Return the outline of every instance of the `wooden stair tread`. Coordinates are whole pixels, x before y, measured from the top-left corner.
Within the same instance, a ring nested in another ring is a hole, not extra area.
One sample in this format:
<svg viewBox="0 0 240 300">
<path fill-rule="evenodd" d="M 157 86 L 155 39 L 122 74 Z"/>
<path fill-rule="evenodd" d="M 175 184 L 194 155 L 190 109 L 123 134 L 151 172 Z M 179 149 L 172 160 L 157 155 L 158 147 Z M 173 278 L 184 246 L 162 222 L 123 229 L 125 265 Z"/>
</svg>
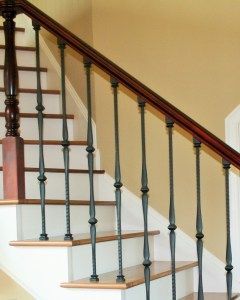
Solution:
<svg viewBox="0 0 240 300">
<path fill-rule="evenodd" d="M 44 140 L 43 143 L 45 145 L 61 145 L 62 143 L 62 141 L 58 140 Z M 86 146 L 87 145 L 87 141 L 69 141 L 70 145 L 82 146 Z M 24 140 L 24 145 L 39 145 L 39 140 Z M 2 144 L 2 140 L 0 140 L 0 144 Z"/>
<path fill-rule="evenodd" d="M 42 89 L 42 94 L 58 95 L 60 95 L 60 90 L 54 90 L 46 89 L 48 90 Z M 19 88 L 19 93 L 28 93 L 33 94 L 37 93 L 37 90 L 35 89 L 23 88 Z M 4 87 L 0 87 L 0 92 L 5 92 L 5 91 Z"/>
<path fill-rule="evenodd" d="M 144 269 L 143 265 L 136 265 L 136 266 L 125 268 L 123 271 L 126 281 L 123 283 L 116 283 L 116 277 L 118 273 L 117 271 L 110 272 L 103 274 L 99 276 L 99 282 L 90 282 L 88 278 L 73 281 L 66 283 L 62 283 L 60 287 L 69 288 L 79 288 L 102 289 L 127 289 L 145 283 L 144 276 Z M 151 267 L 151 280 L 155 280 L 169 275 L 171 274 L 171 262 L 165 261 L 153 261 Z M 192 268 L 197 266 L 197 262 L 192 262 L 188 261 L 183 262 L 179 261 L 176 264 L 176 272 L 178 272 Z"/>
<path fill-rule="evenodd" d="M 45 168 L 45 172 L 48 173 L 64 173 L 65 171 L 64 169 L 60 168 Z M 69 173 L 80 174 L 88 174 L 89 172 L 89 170 L 87 169 L 69 169 Z M 39 172 L 39 168 L 31 167 L 26 167 L 24 168 L 25 172 Z M 105 170 L 93 170 L 94 174 L 104 174 L 105 172 Z M 1 171 L 3 171 L 3 167 L 1 165 L 0 170 Z"/>
<path fill-rule="evenodd" d="M 16 50 L 25 51 L 32 51 L 30 52 L 35 51 L 36 51 L 36 48 L 35 47 L 27 46 L 16 46 L 16 48 L 15 46 Z M 5 49 L 5 45 L 0 45 L 0 49 Z"/>
<path fill-rule="evenodd" d="M 35 67 L 19 66 L 17 67 L 18 71 L 37 71 L 37 68 Z M 47 68 L 41 67 L 40 70 L 42 72 L 47 72 L 48 69 Z M 2 65 L 0 65 L 0 70 L 4 70 L 4 66 Z"/>
<path fill-rule="evenodd" d="M 204 299 L 207 300 L 226 300 L 227 298 L 227 294 L 225 293 L 204 293 Z M 181 299 L 182 300 L 197 300 L 198 298 L 197 293 L 192 293 L 194 294 L 191 294 Z M 239 294 L 233 294 L 232 298 L 230 299 L 239 299 Z"/>
<path fill-rule="evenodd" d="M 15 31 L 20 32 L 25 32 L 25 28 L 19 27 L 15 27 Z M 0 26 L 0 30 L 4 30 L 4 26 Z"/>
<path fill-rule="evenodd" d="M 0 200 L 0 205 L 40 205 L 41 203 L 42 202 L 38 199 L 25 199 L 23 200 Z M 45 201 L 46 205 L 65 205 L 65 200 L 51 199 L 46 199 Z M 85 206 L 89 206 L 90 202 L 89 200 L 70 200 L 70 205 L 75 206 L 73 205 Z M 95 201 L 95 205 L 100 206 L 115 206 L 116 202 L 114 201 L 107 201 L 97 200 L 99 201 Z"/>
<path fill-rule="evenodd" d="M 11 241 L 9 244 L 12 246 L 35 246 L 40 247 L 38 246 L 59 247 L 70 247 L 89 244 L 91 243 L 91 238 L 89 233 L 81 233 L 83 234 L 78 234 L 74 235 L 74 240 L 70 241 L 64 241 L 64 236 L 50 237 L 48 241 L 40 241 L 37 239 L 33 239 L 18 241 Z M 118 235 L 116 231 L 109 231 L 105 232 L 97 232 L 97 236 L 96 241 L 97 243 L 117 240 Z M 135 238 L 144 236 L 144 232 L 142 231 L 123 231 L 122 234 L 122 238 L 125 239 Z M 149 231 L 149 236 L 157 235 L 161 232 L 158 230 L 151 230 L 153 231 Z"/>
<path fill-rule="evenodd" d="M 43 117 L 49 119 L 62 119 L 63 117 L 63 115 L 61 114 L 43 114 Z M 38 116 L 38 114 L 36 113 L 21 113 L 18 115 L 22 118 L 37 118 Z M 67 119 L 74 119 L 74 115 L 70 114 L 68 114 L 67 117 Z M 0 112 L 0 117 L 5 117 L 5 112 Z"/>
</svg>

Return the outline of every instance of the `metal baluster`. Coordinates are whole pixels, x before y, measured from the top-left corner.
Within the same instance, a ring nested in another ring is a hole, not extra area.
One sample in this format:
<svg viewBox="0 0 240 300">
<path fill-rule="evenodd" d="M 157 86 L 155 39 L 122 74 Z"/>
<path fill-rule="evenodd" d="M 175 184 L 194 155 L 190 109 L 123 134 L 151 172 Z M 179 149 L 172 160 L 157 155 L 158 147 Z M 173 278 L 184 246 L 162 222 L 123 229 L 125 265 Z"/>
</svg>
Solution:
<svg viewBox="0 0 240 300">
<path fill-rule="evenodd" d="M 118 89 L 119 85 L 117 81 L 113 78 L 111 80 L 111 85 L 113 89 L 114 97 L 114 114 L 115 136 L 115 180 L 114 187 L 116 188 L 115 193 L 116 205 L 117 217 L 117 221 L 118 243 L 118 255 L 119 273 L 118 273 L 116 281 L 119 282 L 124 282 L 125 278 L 123 274 L 122 252 L 122 239 L 121 218 L 121 188 L 123 184 L 122 185 L 121 178 L 120 158 L 119 149 L 119 127 L 118 106 Z"/>
<path fill-rule="evenodd" d="M 229 171 L 231 166 L 229 162 L 223 160 L 223 166 L 225 175 L 225 179 L 226 203 L 226 220 L 227 236 L 226 257 L 226 268 L 225 266 L 226 273 L 227 293 L 227 298 L 228 300 L 232 299 L 232 272 L 233 268 L 232 263 L 232 258 L 231 241 L 230 212 L 230 207 L 229 186 Z"/>
<path fill-rule="evenodd" d="M 197 246 L 198 266 L 198 271 L 199 275 L 198 280 L 198 300 L 204 300 L 203 288 L 202 273 L 202 267 L 203 247 L 203 240 L 204 236 L 203 231 L 203 225 L 201 209 L 201 192 L 200 163 L 200 159 L 201 143 L 197 139 L 193 139 L 196 157 L 196 179 L 197 199 L 197 205 L 196 226 L 196 230 Z"/>
<path fill-rule="evenodd" d="M 93 154 L 95 150 L 93 146 L 93 142 L 92 121 L 92 111 L 91 88 L 91 61 L 85 58 L 84 61 L 84 65 L 86 72 L 87 86 L 88 120 L 88 126 L 87 141 L 88 145 L 86 149 L 88 153 L 88 166 L 89 172 L 90 194 L 90 206 L 89 210 L 90 216 L 89 222 L 90 226 L 91 241 L 92 249 L 92 261 L 93 273 L 90 278 L 91 281 L 99 281 L 96 269 L 96 225 L 98 221 L 95 216 L 95 208 L 94 187 L 94 183 L 93 179 L 94 171 L 93 173 L 94 165 L 94 154 Z"/>
<path fill-rule="evenodd" d="M 70 208 L 70 202 L 69 181 L 69 145 L 70 145 L 68 137 L 68 131 L 67 118 L 66 105 L 65 72 L 65 52 L 66 44 L 63 40 L 58 40 L 58 46 L 60 50 L 61 62 L 61 84 L 62 106 L 63 122 L 62 133 L 63 139 L 62 143 L 63 149 L 64 167 L 65 175 L 65 194 L 66 216 L 66 233 L 64 239 L 67 240 L 73 240 L 73 237 L 71 233 L 71 229 Z"/>
<path fill-rule="evenodd" d="M 172 300 L 176 300 L 176 265 L 175 261 L 176 241 L 176 237 L 175 230 L 177 229 L 175 217 L 174 188 L 174 180 L 173 159 L 173 138 L 172 140 L 174 123 L 171 119 L 167 118 L 166 119 L 166 125 L 168 130 L 169 146 L 169 176 L 170 182 L 169 180 L 170 188 L 170 196 L 169 217 L 169 224 L 168 228 L 170 231 L 170 237 L 169 235 L 170 241 L 171 260 L 172 278 Z"/>
<path fill-rule="evenodd" d="M 142 186 L 141 188 L 142 196 L 143 215 L 144 221 L 144 247 L 143 251 L 144 259 L 143 264 L 145 268 L 144 267 L 144 271 L 146 290 L 146 300 L 150 300 L 150 268 L 151 264 L 150 257 L 149 245 L 148 236 L 148 194 L 149 190 L 148 185 L 148 178 L 147 171 L 146 158 L 145 125 L 145 107 L 146 101 L 140 98 L 138 98 L 138 103 L 140 108 L 141 118 L 141 129 L 142 151 L 142 180 L 141 178 Z"/>
<path fill-rule="evenodd" d="M 38 177 L 40 189 L 41 206 L 42 226 L 42 232 L 39 239 L 42 240 L 48 240 L 48 236 L 46 232 L 46 228 L 45 205 L 45 182 L 47 179 L 45 175 L 44 153 L 43 144 L 43 119 L 44 117 L 43 112 L 45 108 L 43 105 L 42 91 L 41 84 L 40 61 L 40 56 L 39 37 L 40 25 L 34 22 L 33 23 L 33 27 L 35 31 L 36 54 L 37 82 L 37 104 L 36 109 L 38 112 L 38 119 L 39 141 L 39 175 Z"/>
</svg>

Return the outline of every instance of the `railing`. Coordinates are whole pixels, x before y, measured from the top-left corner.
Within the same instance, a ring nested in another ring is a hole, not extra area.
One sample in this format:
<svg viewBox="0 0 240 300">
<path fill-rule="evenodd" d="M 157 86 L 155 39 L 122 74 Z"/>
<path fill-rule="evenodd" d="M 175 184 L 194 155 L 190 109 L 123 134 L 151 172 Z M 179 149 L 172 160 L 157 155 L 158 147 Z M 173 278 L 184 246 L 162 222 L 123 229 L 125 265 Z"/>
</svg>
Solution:
<svg viewBox="0 0 240 300">
<path fill-rule="evenodd" d="M 116 280 L 122 282 L 126 279 L 123 274 L 122 253 L 121 224 L 121 189 L 122 185 L 121 178 L 119 128 L 118 105 L 118 91 L 119 85 L 123 85 L 136 94 L 139 103 L 141 118 L 142 160 L 142 180 L 141 185 L 144 225 L 144 268 L 146 287 L 146 299 L 150 299 L 150 289 L 151 267 L 150 254 L 148 240 L 148 182 L 146 148 L 145 116 L 146 103 L 165 115 L 169 141 L 169 172 L 170 194 L 169 217 L 170 244 L 172 268 L 172 299 L 176 300 L 176 281 L 175 258 L 176 228 L 174 194 L 174 169 L 173 136 L 174 124 L 178 125 L 192 135 L 196 158 L 196 198 L 197 202 L 196 225 L 196 239 L 199 275 L 198 292 L 198 299 L 204 299 L 202 276 L 203 232 L 203 225 L 201 209 L 201 187 L 200 154 L 202 144 L 206 145 L 221 157 L 223 161 L 223 168 L 225 173 L 227 237 L 226 264 L 227 300 L 232 298 L 232 264 L 229 199 L 229 170 L 232 165 L 240 170 L 240 154 L 207 130 L 143 84 L 56 22 L 26 0 L 1 0 L 0 6 L 4 20 L 4 27 L 6 46 L 5 57 L 4 78 L 6 98 L 6 137 L 3 143 L 3 152 L 6 157 L 11 151 L 15 152 L 13 163 L 4 162 L 4 190 L 6 199 L 24 199 L 24 175 L 23 160 L 17 158 L 19 153 L 23 158 L 23 143 L 19 133 L 18 84 L 18 76 L 14 35 L 15 24 L 14 19 L 17 13 L 24 13 L 33 20 L 33 27 L 35 31 L 36 41 L 37 93 L 37 104 L 39 132 L 39 176 L 42 218 L 42 231 L 40 235 L 40 240 L 48 240 L 45 218 L 45 176 L 43 138 L 42 132 L 44 123 L 40 71 L 39 32 L 42 26 L 57 37 L 61 56 L 61 64 L 62 76 L 61 80 L 63 121 L 63 154 L 65 170 L 66 212 L 66 230 L 65 239 L 73 239 L 70 227 L 69 167 L 69 149 L 68 132 L 66 116 L 65 69 L 64 50 L 67 45 L 83 56 L 86 73 L 86 83 L 88 106 L 88 144 L 87 148 L 88 158 L 90 190 L 90 217 L 89 221 L 92 246 L 92 261 L 93 269 L 90 280 L 99 281 L 96 268 L 96 222 L 93 176 L 94 164 L 94 145 L 92 129 L 91 66 L 95 65 L 110 75 L 114 98 L 115 157 L 115 190 L 117 214 L 118 249 L 119 271 Z M 15 178 L 10 191 L 8 184 L 9 173 Z"/>
</svg>

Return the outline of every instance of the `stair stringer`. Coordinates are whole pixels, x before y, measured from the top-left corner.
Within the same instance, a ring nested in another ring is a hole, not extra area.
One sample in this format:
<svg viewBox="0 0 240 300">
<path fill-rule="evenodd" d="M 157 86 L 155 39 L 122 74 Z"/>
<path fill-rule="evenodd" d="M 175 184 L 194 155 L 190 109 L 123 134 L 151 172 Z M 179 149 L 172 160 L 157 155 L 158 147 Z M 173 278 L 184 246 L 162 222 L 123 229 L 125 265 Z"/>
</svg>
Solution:
<svg viewBox="0 0 240 300">
<path fill-rule="evenodd" d="M 204 247 L 203 258 L 204 290 L 207 292 L 226 292 L 226 288 L 225 263 L 223 262 Z M 148 215 L 149 225 L 149 230 L 154 229 L 160 230 L 160 235 L 154 238 L 154 258 L 151 259 L 158 260 L 168 261 L 170 260 L 169 233 L 168 226 L 170 221 L 150 206 L 149 207 Z M 124 187 L 122 189 L 122 230 L 143 230 L 142 204 L 141 199 Z M 178 228 L 176 231 L 177 238 L 176 247 L 176 260 L 183 261 L 197 261 L 196 250 L 196 241 L 188 235 Z M 114 179 L 106 173 L 104 176 L 106 183 L 105 190 L 109 189 L 114 184 Z M 197 293 L 198 281 L 198 271 L 195 267 L 194 274 L 194 289 Z M 233 278 L 233 288 L 234 292 L 240 292 L 240 286 L 236 279 Z"/>
</svg>

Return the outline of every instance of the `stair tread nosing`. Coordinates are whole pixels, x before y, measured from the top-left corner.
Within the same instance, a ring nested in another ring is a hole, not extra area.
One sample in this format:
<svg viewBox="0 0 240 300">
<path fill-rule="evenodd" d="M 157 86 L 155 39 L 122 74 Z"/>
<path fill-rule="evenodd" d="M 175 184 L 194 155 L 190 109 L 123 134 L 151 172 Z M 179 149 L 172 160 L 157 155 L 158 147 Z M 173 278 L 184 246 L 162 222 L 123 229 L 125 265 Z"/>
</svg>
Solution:
<svg viewBox="0 0 240 300">
<path fill-rule="evenodd" d="M 64 173 L 65 171 L 65 169 L 61 168 L 45 168 L 45 172 L 48 173 Z M 78 174 L 88 174 L 89 172 L 89 170 L 87 169 L 69 169 L 69 173 Z M 35 167 L 26 167 L 24 168 L 25 172 L 39 172 L 39 168 Z M 105 170 L 94 170 L 93 173 L 96 174 L 104 174 L 105 172 Z M 3 171 L 3 167 L 1 165 L 0 170 L 1 171 Z"/>
<path fill-rule="evenodd" d="M 138 265 L 122 269 L 125 276 L 125 282 L 123 283 L 116 282 L 116 276 L 118 275 L 118 271 L 109 272 L 99 275 L 99 282 L 93 282 L 89 281 L 89 278 L 86 278 L 65 283 L 61 283 L 61 287 L 68 288 L 78 288 L 101 289 L 127 289 L 145 283 L 144 274 L 144 269 L 143 265 Z M 151 280 L 155 280 L 163 277 L 171 275 L 171 262 L 167 261 L 153 261 L 151 267 Z M 176 272 L 178 272 L 192 268 L 197 266 L 197 262 L 189 261 L 177 261 L 176 264 Z"/>
<path fill-rule="evenodd" d="M 227 293 L 215 293 L 211 292 L 213 293 L 204 293 L 204 299 L 207 300 L 223 300 L 227 299 Z M 198 298 L 198 294 L 196 293 L 192 293 L 194 294 L 191 294 L 181 299 L 182 300 L 197 300 Z M 239 294 L 233 294 L 233 295 L 231 299 L 239 299 Z"/>
<path fill-rule="evenodd" d="M 60 90 L 41 89 L 42 93 L 42 94 L 55 95 L 60 95 Z M 23 88 L 19 88 L 18 91 L 20 93 L 35 94 L 37 93 L 37 89 Z M 0 92 L 5 92 L 5 88 L 4 87 L 0 87 Z"/>
<path fill-rule="evenodd" d="M 58 140 L 43 140 L 43 144 L 46 145 L 62 145 L 62 141 Z M 87 146 L 87 141 L 69 141 L 70 145 L 75 146 L 75 145 L 78 146 Z M 39 145 L 39 140 L 24 140 L 24 145 Z M 0 144 L 2 144 L 2 140 L 0 140 Z"/>
<path fill-rule="evenodd" d="M 31 52 L 36 51 L 36 47 L 26 46 L 16 46 L 15 48 L 16 50 L 25 51 L 30 51 Z M 0 48 L 1 49 L 5 49 L 5 45 L 2 45 L 1 43 Z"/>
<path fill-rule="evenodd" d="M 40 205 L 41 203 L 42 202 L 38 199 L 25 199 L 21 200 L 0 200 L 0 206 L 3 205 Z M 53 199 L 46 199 L 45 202 L 46 205 L 65 205 L 65 200 Z M 70 205 L 73 206 L 77 205 L 82 206 L 89 206 L 90 202 L 89 200 L 70 200 Z M 95 203 L 95 205 L 100 206 L 115 206 L 116 202 L 114 201 L 108 201 L 100 200 L 96 200 Z"/>
<path fill-rule="evenodd" d="M 25 32 L 25 28 L 19 27 L 15 27 L 15 31 L 20 32 Z M 0 30 L 4 30 L 4 26 L 0 26 Z"/>
<path fill-rule="evenodd" d="M 63 114 L 44 114 L 43 112 L 43 116 L 44 118 L 53 119 L 61 119 L 63 118 Z M 36 113 L 21 113 L 18 115 L 22 118 L 37 118 L 38 116 L 38 114 Z M 67 114 L 67 119 L 74 119 L 74 115 L 70 114 Z M 0 112 L 0 117 L 5 117 L 5 112 Z"/>
<path fill-rule="evenodd" d="M 91 243 L 91 238 L 89 233 L 84 233 L 80 234 L 76 234 L 72 236 L 75 238 L 71 241 L 65 241 L 63 236 L 50 237 L 48 241 L 40 241 L 37 239 L 31 239 L 19 241 L 13 241 L 9 242 L 10 246 L 29 246 L 33 247 L 33 246 L 37 247 L 41 246 L 48 247 L 70 247 L 82 245 L 86 245 Z M 97 243 L 104 242 L 113 241 L 118 239 L 118 236 L 116 231 L 108 231 L 104 232 L 97 232 L 97 236 L 96 241 Z M 122 239 L 128 239 L 141 237 L 145 236 L 143 231 L 123 231 L 122 234 Z M 149 236 L 157 235 L 160 234 L 160 230 L 153 230 L 148 232 Z"/>
<path fill-rule="evenodd" d="M 19 66 L 17 67 L 18 71 L 37 71 L 37 68 L 35 67 L 21 66 Z M 44 67 L 41 67 L 40 70 L 42 72 L 47 72 L 48 69 Z M 0 70 L 4 70 L 4 65 L 0 65 Z"/>
</svg>

